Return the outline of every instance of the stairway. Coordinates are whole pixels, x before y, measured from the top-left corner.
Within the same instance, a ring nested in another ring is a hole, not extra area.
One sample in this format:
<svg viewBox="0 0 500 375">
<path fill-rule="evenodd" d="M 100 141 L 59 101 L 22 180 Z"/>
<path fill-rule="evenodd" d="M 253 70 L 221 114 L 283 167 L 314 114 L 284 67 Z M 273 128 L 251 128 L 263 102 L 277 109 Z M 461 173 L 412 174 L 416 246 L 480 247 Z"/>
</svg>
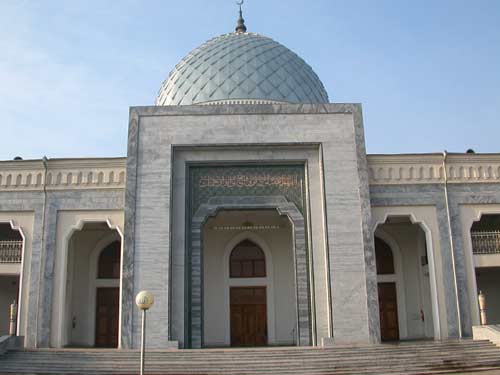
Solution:
<svg viewBox="0 0 500 375">
<path fill-rule="evenodd" d="M 476 371 L 497 370 L 500 375 L 500 349 L 488 341 L 459 340 L 459 341 L 425 342 L 413 342 L 393 344 L 350 346 L 338 346 L 326 349 L 320 348 L 277 347 L 242 349 L 222 349 L 151 351 L 146 352 L 146 374 L 184 375 L 193 374 L 243 375 L 256 374 L 324 374 L 376 375 L 381 374 L 450 374 L 471 373 Z M 105 374 L 126 375 L 139 373 L 139 352 L 123 350 L 71 349 L 40 349 L 36 350 L 12 350 L 0 357 L 0 374 Z"/>
</svg>

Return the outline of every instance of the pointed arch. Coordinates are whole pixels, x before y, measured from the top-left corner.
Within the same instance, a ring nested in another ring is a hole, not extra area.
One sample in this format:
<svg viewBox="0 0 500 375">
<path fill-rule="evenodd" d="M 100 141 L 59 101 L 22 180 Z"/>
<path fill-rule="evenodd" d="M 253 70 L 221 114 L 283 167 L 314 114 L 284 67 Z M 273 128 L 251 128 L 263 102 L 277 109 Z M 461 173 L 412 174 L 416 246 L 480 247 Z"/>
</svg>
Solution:
<svg viewBox="0 0 500 375">
<path fill-rule="evenodd" d="M 391 252 L 392 258 L 393 260 L 394 272 L 391 279 L 396 283 L 398 317 L 399 323 L 399 334 L 400 338 L 405 338 L 408 336 L 406 304 L 403 270 L 401 251 L 396 241 L 386 232 L 381 227 L 377 227 L 375 234 L 375 240 L 377 238 L 386 244 Z M 377 269 L 377 275 L 379 280 L 387 279 L 388 278 L 382 275 L 380 276 Z"/>
<path fill-rule="evenodd" d="M 224 271 L 224 286 L 225 292 L 224 305 L 224 314 L 227 314 L 226 319 L 225 344 L 229 346 L 231 341 L 230 334 L 230 318 L 229 314 L 230 306 L 230 287 L 246 285 L 250 286 L 267 286 L 267 306 L 268 340 L 269 344 L 275 343 L 276 337 L 275 329 L 276 323 L 276 317 L 274 305 L 274 291 L 273 268 L 273 263 L 271 250 L 264 239 L 254 232 L 245 231 L 236 235 L 226 244 L 223 257 Z M 229 262 L 231 254 L 235 247 L 240 243 L 247 240 L 255 243 L 263 251 L 266 261 L 266 275 L 264 278 L 236 279 L 230 277 L 230 271 Z"/>
<path fill-rule="evenodd" d="M 266 277 L 266 258 L 264 253 L 260 247 L 251 240 L 245 239 L 236 245 L 232 250 L 229 258 L 230 278 L 253 278 Z"/>
</svg>

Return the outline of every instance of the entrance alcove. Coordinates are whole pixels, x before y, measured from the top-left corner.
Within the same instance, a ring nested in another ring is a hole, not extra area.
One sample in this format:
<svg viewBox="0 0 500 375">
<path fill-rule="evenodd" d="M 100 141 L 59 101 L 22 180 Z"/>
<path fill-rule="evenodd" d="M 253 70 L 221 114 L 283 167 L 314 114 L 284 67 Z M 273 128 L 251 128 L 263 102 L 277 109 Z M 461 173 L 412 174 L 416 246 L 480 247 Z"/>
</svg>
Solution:
<svg viewBox="0 0 500 375">
<path fill-rule="evenodd" d="M 81 229 L 74 232 L 69 239 L 67 261 L 65 308 L 63 322 L 63 345 L 79 347 L 107 347 L 114 348 L 118 347 L 119 309 L 121 257 L 121 237 L 117 231 L 109 228 L 107 222 L 92 222 L 84 224 Z"/>
<path fill-rule="evenodd" d="M 486 299 L 486 306 L 487 324 L 500 324 L 500 295 L 497 288 L 500 284 L 500 214 L 483 214 L 480 219 L 472 224 L 471 231 L 472 248 L 474 259 L 476 284 L 478 293 L 482 292 Z"/>
<path fill-rule="evenodd" d="M 414 223 L 406 216 L 390 216 L 384 223 L 379 225 L 375 232 L 375 244 L 381 335 L 382 341 L 412 340 L 419 339 L 430 339 L 435 337 L 434 319 L 436 304 L 433 300 L 431 289 L 431 272 L 435 272 L 430 268 L 428 250 L 425 233 L 420 224 Z"/>
<path fill-rule="evenodd" d="M 208 219 L 203 228 L 203 295 L 204 347 L 231 346 L 297 345 L 297 328 L 296 295 L 294 269 L 294 250 L 292 225 L 287 217 L 280 216 L 276 210 L 220 210 L 216 216 Z"/>
<path fill-rule="evenodd" d="M 9 324 L 10 306 L 14 301 L 19 305 L 20 274 L 21 270 L 23 246 L 23 238 L 19 230 L 13 229 L 11 223 L 0 223 L 0 336 L 9 334 Z"/>
</svg>

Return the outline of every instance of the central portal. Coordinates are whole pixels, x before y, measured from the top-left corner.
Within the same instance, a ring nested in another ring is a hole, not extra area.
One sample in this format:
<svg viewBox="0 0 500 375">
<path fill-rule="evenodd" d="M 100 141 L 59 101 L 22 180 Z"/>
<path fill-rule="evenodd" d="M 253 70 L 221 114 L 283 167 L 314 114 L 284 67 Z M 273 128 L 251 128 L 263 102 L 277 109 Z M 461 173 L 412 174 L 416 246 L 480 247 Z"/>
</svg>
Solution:
<svg viewBox="0 0 500 375">
<path fill-rule="evenodd" d="M 310 279 L 310 260 L 308 256 L 308 226 L 304 216 L 307 206 L 304 164 L 252 165 L 226 165 L 222 166 L 194 165 L 189 167 L 188 209 L 189 215 L 188 247 L 186 254 L 186 316 L 185 345 L 191 348 L 214 347 L 237 345 L 311 345 L 312 337 Z M 231 288 L 251 288 L 257 294 L 262 294 L 265 304 L 252 302 L 240 303 L 233 315 L 231 311 Z M 243 320 L 236 325 L 231 323 L 238 313 Z M 265 315 L 266 319 L 260 319 L 257 315 Z"/>
<path fill-rule="evenodd" d="M 204 316 L 204 347 L 249 347 L 273 345 L 295 345 L 297 341 L 297 307 L 294 271 L 294 249 L 292 228 L 288 218 L 279 215 L 276 210 L 222 210 L 216 216 L 209 219 L 204 226 L 203 234 Z"/>
<path fill-rule="evenodd" d="M 266 291 L 266 287 L 231 287 L 230 292 L 231 345 L 232 347 L 253 346 L 262 346 L 267 345 L 268 341 L 267 336 L 267 324 Z"/>
</svg>

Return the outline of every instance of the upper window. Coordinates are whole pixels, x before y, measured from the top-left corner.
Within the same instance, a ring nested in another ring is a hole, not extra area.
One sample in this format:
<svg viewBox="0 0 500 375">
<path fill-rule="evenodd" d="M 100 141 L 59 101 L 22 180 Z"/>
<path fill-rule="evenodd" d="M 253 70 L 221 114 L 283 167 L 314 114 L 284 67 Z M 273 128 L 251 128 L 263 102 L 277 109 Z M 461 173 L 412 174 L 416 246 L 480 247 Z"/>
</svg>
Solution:
<svg viewBox="0 0 500 375">
<path fill-rule="evenodd" d="M 376 237 L 375 240 L 376 265 L 377 270 L 377 274 L 382 275 L 391 274 L 395 273 L 394 267 L 394 263 L 393 254 L 391 249 L 389 245 L 384 241 Z"/>
<path fill-rule="evenodd" d="M 98 266 L 98 279 L 116 279 L 120 277 L 120 241 L 115 241 L 106 247 L 101 253 L 99 257 Z"/>
<path fill-rule="evenodd" d="M 239 244 L 232 250 L 230 258 L 230 278 L 249 278 L 266 277 L 266 267 L 265 256 L 261 248 L 249 240 L 245 240 Z"/>
</svg>

